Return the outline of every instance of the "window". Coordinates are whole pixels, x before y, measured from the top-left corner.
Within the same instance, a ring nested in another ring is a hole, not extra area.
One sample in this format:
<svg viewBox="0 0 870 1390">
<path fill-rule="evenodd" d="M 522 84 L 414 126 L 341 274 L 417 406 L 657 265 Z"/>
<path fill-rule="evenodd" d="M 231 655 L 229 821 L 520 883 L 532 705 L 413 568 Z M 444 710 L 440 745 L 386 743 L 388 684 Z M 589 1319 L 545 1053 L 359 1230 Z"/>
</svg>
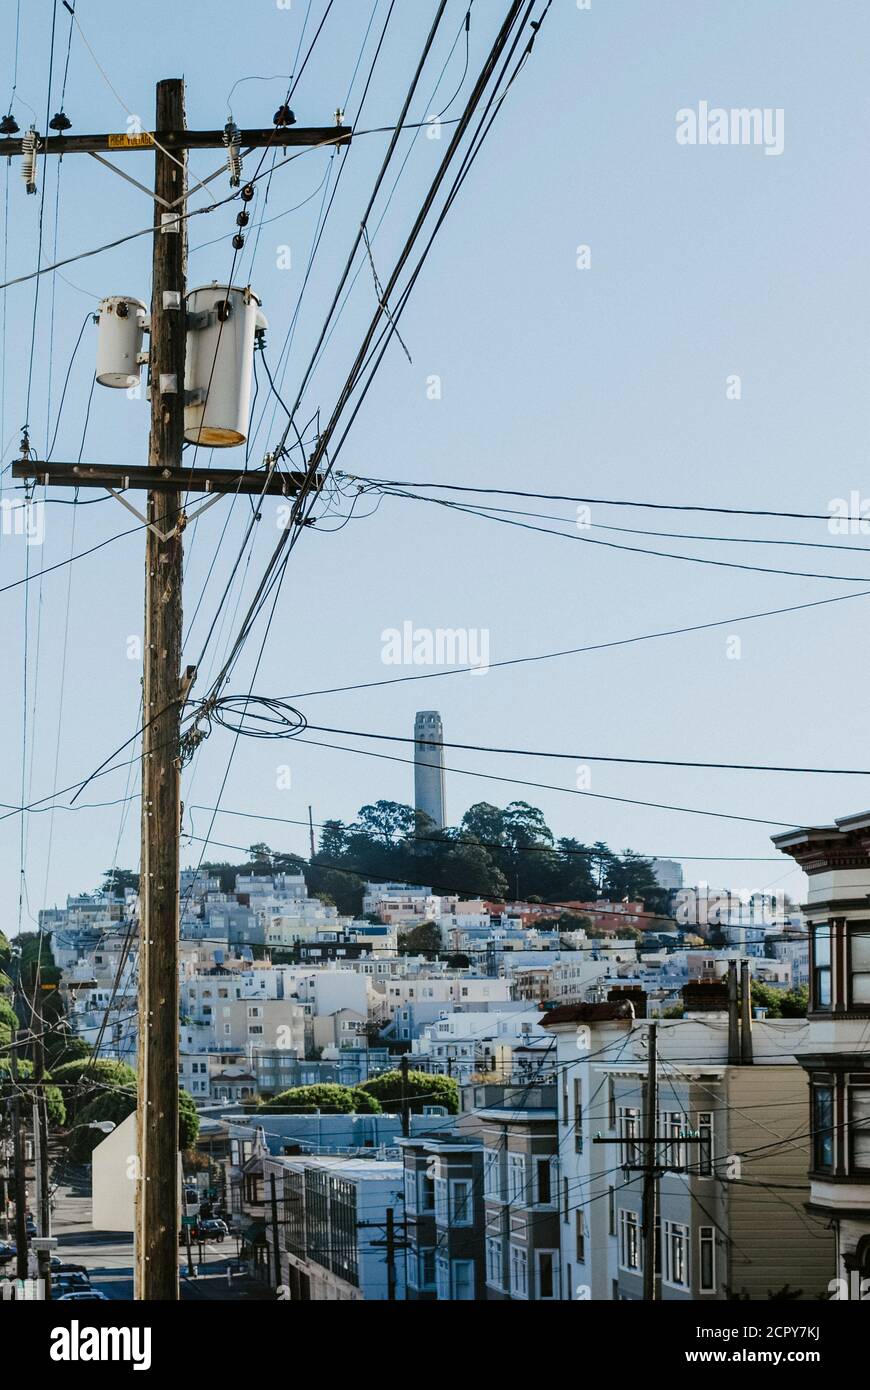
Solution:
<svg viewBox="0 0 870 1390">
<path fill-rule="evenodd" d="M 832 1170 L 834 1163 L 834 1095 L 833 1086 L 828 1082 L 814 1082 L 812 1089 L 813 1115 L 812 1125 L 813 1141 L 813 1165 L 816 1170 Z"/>
<path fill-rule="evenodd" d="M 858 924 L 852 924 L 848 937 L 850 990 L 849 997 L 850 1006 L 859 1007 L 870 1006 L 870 921 Z"/>
<path fill-rule="evenodd" d="M 450 1181 L 449 1192 L 450 1225 L 455 1226 L 471 1225 L 473 1220 L 472 1199 L 472 1183 L 470 1179 L 455 1179 Z"/>
<path fill-rule="evenodd" d="M 619 1259 L 620 1267 L 628 1271 L 637 1271 L 641 1268 L 639 1222 L 637 1213 L 624 1209 L 619 1210 Z"/>
<path fill-rule="evenodd" d="M 569 1219 L 569 1186 L 567 1178 L 563 1178 L 562 1183 L 563 1217 L 563 1222 L 568 1223 Z"/>
<path fill-rule="evenodd" d="M 446 1179 L 437 1178 L 433 1180 L 434 1194 L 434 1206 L 436 1223 L 447 1224 L 448 1218 L 448 1187 Z"/>
<path fill-rule="evenodd" d="M 701 1142 L 697 1147 L 697 1168 L 699 1176 L 708 1177 L 712 1175 L 713 1169 L 713 1112 L 700 1112 L 698 1116 L 698 1132 Z"/>
<path fill-rule="evenodd" d="M 435 1248 L 424 1248 L 419 1251 L 417 1263 L 418 1287 L 422 1289 L 430 1289 L 434 1287 L 436 1282 L 435 1253 Z"/>
<path fill-rule="evenodd" d="M 537 1253 L 537 1295 L 540 1300 L 550 1300 L 558 1298 L 559 1280 L 559 1272 L 557 1252 L 553 1251 L 542 1250 Z"/>
<path fill-rule="evenodd" d="M 849 1122 L 851 1167 L 853 1171 L 870 1172 L 870 1085 L 865 1081 L 861 1084 L 856 1084 L 853 1080 L 848 1089 L 848 1116 Z"/>
<path fill-rule="evenodd" d="M 436 1262 L 436 1287 L 438 1299 L 442 1301 L 450 1301 L 450 1271 L 449 1262 L 446 1256 L 438 1255 Z"/>
<path fill-rule="evenodd" d="M 511 1202 L 518 1202 L 522 1203 L 525 1201 L 526 1171 L 525 1156 L 521 1154 L 508 1154 L 508 1175 L 509 1195 Z"/>
<path fill-rule="evenodd" d="M 417 1209 L 417 1193 L 416 1174 L 412 1168 L 406 1167 L 404 1174 L 404 1188 L 405 1194 L 406 1212 L 410 1214 L 416 1213 Z"/>
<path fill-rule="evenodd" d="M 502 1242 L 500 1238 L 488 1237 L 486 1241 L 486 1279 L 489 1283 L 501 1288 L 502 1280 Z"/>
<path fill-rule="evenodd" d="M 474 1263 L 470 1260 L 453 1260 L 451 1264 L 451 1292 L 453 1301 L 474 1301 Z"/>
<path fill-rule="evenodd" d="M 608 1126 L 613 1131 L 616 1127 L 617 1120 L 616 1115 L 616 1108 L 615 1085 L 612 1077 L 608 1076 L 607 1081 Z"/>
<path fill-rule="evenodd" d="M 527 1251 L 523 1248 L 511 1243 L 510 1248 L 510 1292 L 513 1297 L 522 1298 L 528 1298 L 528 1258 Z"/>
<path fill-rule="evenodd" d="M 581 1208 L 577 1208 L 575 1212 L 576 1256 L 576 1261 L 580 1264 L 585 1263 L 585 1211 Z"/>
<path fill-rule="evenodd" d="M 705 1292 L 715 1292 L 716 1288 L 715 1271 L 715 1229 L 711 1226 L 700 1226 L 699 1231 L 700 1291 Z"/>
<path fill-rule="evenodd" d="M 551 1163 L 550 1158 L 537 1158 L 536 1163 L 536 1174 L 537 1204 L 548 1206 L 553 1205 L 553 1187 Z"/>
<path fill-rule="evenodd" d="M 817 1009 L 830 1008 L 832 1003 L 831 986 L 831 929 L 827 923 L 812 928 L 813 989 L 812 996 L 812 1008 Z"/>
<path fill-rule="evenodd" d="M 484 1149 L 484 1193 L 487 1198 L 501 1200 L 502 1195 L 501 1188 L 500 1157 L 499 1151 L 492 1149 Z"/>
<path fill-rule="evenodd" d="M 623 1142 L 620 1146 L 620 1161 L 621 1165 L 636 1164 L 640 1161 L 636 1140 L 639 1134 L 639 1110 L 635 1108 L 619 1107 L 618 1122 L 619 1135 Z"/>
<path fill-rule="evenodd" d="M 685 1117 L 682 1112 L 666 1112 L 661 1117 L 661 1134 L 672 1141 L 664 1146 L 663 1162 L 669 1167 L 677 1169 L 686 1169 L 686 1144 L 680 1141 L 686 1136 Z"/>
<path fill-rule="evenodd" d="M 574 1078 L 574 1148 L 576 1153 L 582 1153 L 583 1149 L 582 1104 L 582 1082 L 580 1078 Z"/>
<path fill-rule="evenodd" d="M 689 1288 L 689 1228 L 684 1224 L 666 1220 L 664 1224 L 664 1281 L 675 1288 Z"/>
<path fill-rule="evenodd" d="M 567 1070 L 563 1072 L 562 1083 L 562 1113 L 563 1123 L 567 1126 L 569 1123 L 569 1095 Z"/>
</svg>

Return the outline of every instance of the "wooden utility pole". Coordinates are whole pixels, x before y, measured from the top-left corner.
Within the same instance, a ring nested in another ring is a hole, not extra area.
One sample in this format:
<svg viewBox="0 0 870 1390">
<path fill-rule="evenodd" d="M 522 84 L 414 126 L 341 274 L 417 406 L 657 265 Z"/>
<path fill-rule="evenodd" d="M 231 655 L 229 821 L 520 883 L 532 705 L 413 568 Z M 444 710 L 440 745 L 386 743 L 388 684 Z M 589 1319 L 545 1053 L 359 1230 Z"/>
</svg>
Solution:
<svg viewBox="0 0 870 1390">
<path fill-rule="evenodd" d="M 648 1026 L 648 1067 L 644 1109 L 645 1147 L 642 1206 L 643 1246 L 643 1297 L 645 1301 L 654 1301 L 657 1296 L 656 1269 L 657 1258 L 658 1180 L 659 1175 L 656 1151 L 657 1107 L 657 1024 L 651 1021 Z"/>
<path fill-rule="evenodd" d="M 12 1119 L 13 1159 L 13 1175 L 15 1187 L 15 1219 L 16 1273 L 18 1279 L 26 1279 L 28 1271 L 27 1253 L 25 1152 L 22 1126 L 20 1090 L 18 1083 L 18 1049 L 24 1036 L 22 1032 L 16 1031 L 10 1051 L 11 1078 L 13 1085 Z"/>
<path fill-rule="evenodd" d="M 645 1301 L 656 1301 L 659 1295 L 656 1267 L 659 1260 L 658 1199 L 658 1184 L 662 1173 L 685 1173 L 691 1170 L 685 1159 L 686 1147 L 706 1142 L 696 1133 L 685 1132 L 678 1135 L 657 1135 L 657 1022 L 648 1023 L 648 1041 L 647 1076 L 644 1100 L 644 1134 L 620 1135 L 613 1140 L 596 1134 L 593 1144 L 616 1145 L 623 1151 L 622 1167 L 628 1181 L 628 1174 L 635 1172 L 643 1175 L 641 1220 L 643 1261 L 643 1297 Z M 684 1159 L 677 1165 L 661 1159 L 664 1153 L 670 1158 L 675 1146 Z M 643 1161 L 639 1163 L 630 1161 L 639 1149 L 643 1154 Z"/>
<path fill-rule="evenodd" d="M 99 151 L 155 152 L 153 271 L 149 363 L 151 414 L 148 466 L 121 464 L 40 463 L 26 452 L 12 466 L 13 477 L 45 485 L 147 491 L 147 510 L 143 696 L 138 1048 L 137 1151 L 135 1235 L 135 1298 L 145 1300 L 178 1300 L 178 1260 L 178 990 L 180 779 L 180 725 L 182 708 L 195 672 L 181 675 L 183 498 L 188 491 L 225 494 L 288 495 L 321 490 L 322 475 L 280 469 L 273 457 L 263 470 L 182 467 L 187 311 L 185 302 L 188 150 L 226 149 L 228 129 L 188 131 L 185 120 L 183 79 L 167 79 L 157 83 L 155 131 L 36 138 L 39 157 L 86 154 L 143 189 Z M 349 145 L 353 132 L 348 126 L 297 128 L 291 113 L 280 107 L 281 120 L 271 129 L 259 128 L 234 132 L 243 155 L 255 149 Z M 19 1090 L 15 1090 L 13 1127 L 18 1204 L 19 1272 L 26 1257 Z M 23 141 L 0 138 L 0 156 L 21 156 Z M 252 192 L 257 172 L 240 196 Z"/>
<path fill-rule="evenodd" d="M 183 505 L 180 491 L 148 492 L 146 546 L 142 762 L 142 839 L 140 877 L 140 913 L 137 1136 L 139 1162 L 136 1205 L 135 1296 L 151 1301 L 178 1299 L 178 986 L 180 767 L 182 588 L 182 532 L 175 527 Z M 155 150 L 155 220 L 150 348 L 151 422 L 148 465 L 156 469 L 181 467 L 184 432 L 186 219 L 166 210 L 166 204 L 185 210 L 187 150 L 181 145 L 175 155 Z M 155 130 L 185 129 L 183 79 L 166 79 L 157 84 Z"/>
</svg>

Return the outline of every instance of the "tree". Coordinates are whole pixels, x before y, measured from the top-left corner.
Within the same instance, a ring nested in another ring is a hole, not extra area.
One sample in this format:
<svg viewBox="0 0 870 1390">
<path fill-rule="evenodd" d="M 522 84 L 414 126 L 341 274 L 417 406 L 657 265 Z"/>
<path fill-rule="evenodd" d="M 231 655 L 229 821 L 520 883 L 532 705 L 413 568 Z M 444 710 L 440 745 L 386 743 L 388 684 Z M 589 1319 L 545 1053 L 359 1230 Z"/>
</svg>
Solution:
<svg viewBox="0 0 870 1390">
<path fill-rule="evenodd" d="M 430 960 L 437 958 L 442 946 L 441 932 L 438 926 L 431 922 L 424 922 L 413 927 L 399 938 L 398 950 L 400 955 L 423 955 Z"/>
<path fill-rule="evenodd" d="M 367 1113 L 378 1113 L 380 1107 L 374 1108 L 370 1103 L 373 1098 L 369 1097 L 362 1103 L 353 1088 L 335 1083 L 318 1083 L 289 1089 L 262 1103 L 261 1109 L 280 1112 L 313 1113 L 351 1114 L 358 1110 Z"/>
<path fill-rule="evenodd" d="M 752 1007 L 764 1007 L 769 1018 L 791 1018 L 806 1017 L 809 1000 L 809 992 L 806 986 L 798 987 L 789 991 L 785 991 L 760 981 L 752 980 L 750 994 Z"/>
<path fill-rule="evenodd" d="M 11 1043 L 12 1038 L 19 1025 L 17 1016 L 11 1002 L 5 997 L 0 994 L 0 1044 L 7 1046 Z"/>
<path fill-rule="evenodd" d="M 82 1038 L 73 1034 L 65 1026 L 46 1035 L 44 1044 L 47 1064 L 53 1069 L 70 1061 L 81 1060 L 92 1056 L 92 1047 Z"/>
<path fill-rule="evenodd" d="M 403 1098 L 407 1102 L 412 1113 L 422 1113 L 424 1107 L 436 1105 L 444 1106 L 450 1114 L 457 1114 L 459 1107 L 459 1095 L 457 1082 L 451 1077 L 410 1070 L 404 1083 L 401 1071 L 393 1070 L 382 1074 L 356 1086 L 353 1090 L 365 1092 L 376 1099 L 385 1112 L 401 1114 Z"/>
<path fill-rule="evenodd" d="M 469 957 L 465 953 L 459 952 L 449 955 L 446 962 L 449 969 L 466 969 L 470 968 L 471 962 Z"/>
<path fill-rule="evenodd" d="M 52 1079 L 62 1085 L 67 1098 L 68 1118 L 70 1124 L 77 1122 L 90 1101 L 101 1094 L 107 1094 L 107 1087 L 131 1097 L 135 1106 L 136 1086 L 136 1073 L 131 1067 L 124 1063 L 110 1059 L 87 1057 L 65 1062 L 52 1068 Z"/>
<path fill-rule="evenodd" d="M 380 800 L 372 805 L 366 805 L 360 808 L 357 822 L 352 829 L 352 837 L 361 835 L 390 847 L 397 841 L 413 835 L 415 824 L 415 814 L 411 807 L 388 800 Z"/>
<path fill-rule="evenodd" d="M 69 1154 L 74 1162 L 89 1162 L 93 1150 L 106 1136 L 102 1131 L 89 1128 L 90 1123 L 109 1120 L 117 1127 L 136 1110 L 136 1096 L 125 1090 L 114 1089 L 101 1092 L 78 1112 L 75 1127 L 69 1138 Z M 199 1116 L 191 1097 L 184 1090 L 179 1090 L 179 1150 L 186 1150 L 195 1146 L 199 1131 Z"/>
<path fill-rule="evenodd" d="M 345 852 L 347 844 L 347 827 L 339 820 L 327 820 L 322 826 L 320 835 L 318 856 L 327 860 L 339 859 Z"/>
<path fill-rule="evenodd" d="M 105 871 L 100 887 L 101 892 L 118 896 L 123 896 L 125 889 L 130 888 L 139 891 L 139 874 L 129 869 L 110 868 Z"/>
</svg>

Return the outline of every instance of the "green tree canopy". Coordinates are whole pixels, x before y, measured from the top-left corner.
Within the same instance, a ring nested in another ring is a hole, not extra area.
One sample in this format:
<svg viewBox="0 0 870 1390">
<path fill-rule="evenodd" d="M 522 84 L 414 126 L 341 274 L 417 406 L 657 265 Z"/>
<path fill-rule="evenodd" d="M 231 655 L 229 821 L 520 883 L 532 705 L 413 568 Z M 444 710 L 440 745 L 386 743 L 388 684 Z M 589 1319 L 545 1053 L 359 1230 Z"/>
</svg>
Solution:
<svg viewBox="0 0 870 1390">
<path fill-rule="evenodd" d="M 401 1113 L 403 1097 L 407 1100 L 413 1113 L 421 1113 L 426 1106 L 444 1106 L 450 1114 L 458 1113 L 459 1105 L 458 1085 L 454 1078 L 409 1069 L 405 1084 L 399 1069 L 385 1073 L 359 1084 L 353 1090 L 365 1092 L 376 1099 L 383 1110 L 389 1113 Z"/>
<path fill-rule="evenodd" d="M 69 1141 L 69 1153 L 74 1162 L 85 1162 L 89 1160 L 93 1150 L 106 1136 L 101 1131 L 88 1128 L 89 1123 L 100 1121 L 112 1121 L 116 1126 L 123 1122 L 136 1108 L 136 1096 L 125 1090 L 116 1089 L 101 1092 L 79 1110 L 76 1120 L 76 1127 L 71 1133 Z M 187 1092 L 179 1090 L 179 1150 L 190 1149 L 195 1145 L 199 1131 L 199 1116 L 192 1099 Z"/>
<path fill-rule="evenodd" d="M 319 1083 L 287 1089 L 273 1098 L 262 1103 L 261 1109 L 280 1112 L 313 1113 L 319 1111 L 323 1113 L 348 1114 L 356 1112 L 367 1113 L 378 1113 L 380 1108 L 371 1098 L 358 1096 L 354 1088 L 333 1083 Z"/>
<path fill-rule="evenodd" d="M 440 929 L 433 922 L 425 922 L 411 928 L 400 936 L 398 950 L 401 955 L 422 955 L 431 960 L 436 958 L 442 946 Z"/>
</svg>

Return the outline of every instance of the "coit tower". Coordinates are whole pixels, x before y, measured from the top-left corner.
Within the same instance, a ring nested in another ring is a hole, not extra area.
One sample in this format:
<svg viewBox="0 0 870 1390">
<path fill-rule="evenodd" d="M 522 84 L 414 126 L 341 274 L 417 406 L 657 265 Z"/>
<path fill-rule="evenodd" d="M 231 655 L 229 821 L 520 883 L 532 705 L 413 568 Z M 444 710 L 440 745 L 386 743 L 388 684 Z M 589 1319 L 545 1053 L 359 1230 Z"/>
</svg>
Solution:
<svg viewBox="0 0 870 1390">
<path fill-rule="evenodd" d="M 446 824 L 445 779 L 443 753 L 443 727 L 439 711 L 418 711 L 415 720 L 415 808 L 430 818 L 436 828 L 441 829 Z"/>
</svg>

